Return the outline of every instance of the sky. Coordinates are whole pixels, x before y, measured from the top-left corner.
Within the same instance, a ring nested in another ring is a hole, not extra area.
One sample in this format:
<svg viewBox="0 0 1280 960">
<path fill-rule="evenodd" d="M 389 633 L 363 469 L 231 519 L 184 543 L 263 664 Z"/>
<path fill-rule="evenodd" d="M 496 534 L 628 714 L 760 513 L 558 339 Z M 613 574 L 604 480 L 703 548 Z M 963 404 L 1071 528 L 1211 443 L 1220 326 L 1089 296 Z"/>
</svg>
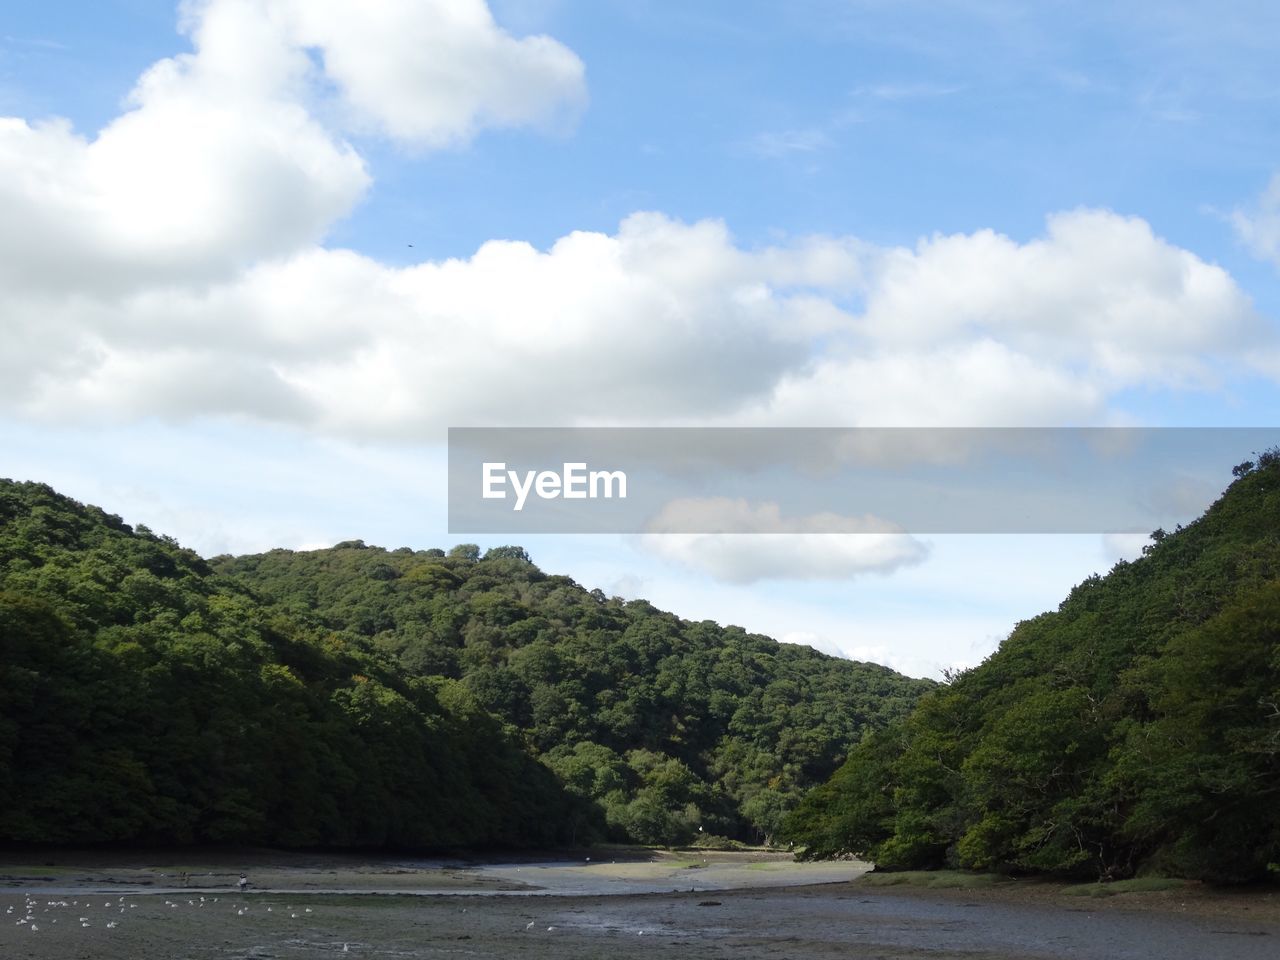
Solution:
<svg viewBox="0 0 1280 960">
<path fill-rule="evenodd" d="M 354 538 L 393 548 L 507 543 L 447 531 L 445 430 L 456 426 L 1274 426 L 1280 389 L 1280 7 L 1266 2 L 1005 2 L 1001 0 L 700 0 L 207 0 L 179 5 L 144 0 L 7 5 L 0 13 L 0 476 L 40 481 L 211 554 L 316 547 Z M 537 535 L 522 542 L 541 567 L 615 594 L 925 676 L 980 662 L 1019 621 L 1056 606 L 1075 582 L 1141 550 L 1142 536 L 936 535 L 885 561 L 861 534 L 763 535 L 733 539 Z"/>
</svg>

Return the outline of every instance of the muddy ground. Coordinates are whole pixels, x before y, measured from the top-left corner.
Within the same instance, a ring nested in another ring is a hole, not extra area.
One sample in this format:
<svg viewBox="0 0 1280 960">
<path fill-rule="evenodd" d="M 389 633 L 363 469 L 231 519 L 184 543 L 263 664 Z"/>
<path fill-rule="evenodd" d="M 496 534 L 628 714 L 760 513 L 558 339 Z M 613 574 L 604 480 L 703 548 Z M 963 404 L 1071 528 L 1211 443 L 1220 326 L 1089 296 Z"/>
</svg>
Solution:
<svg viewBox="0 0 1280 960">
<path fill-rule="evenodd" d="M 777 854 L 680 854 L 564 856 L 549 862 L 487 863 L 294 855 L 268 852 L 162 854 L 54 853 L 0 856 L 0 957 L 39 960 L 179 960 L 186 958 L 292 958 L 343 956 L 391 958 L 639 958 L 659 954 L 695 958 L 993 958 L 1272 960 L 1280 955 L 1280 895 L 1273 891 L 1215 892 L 1196 887 L 1099 899 L 1068 896 L 1059 885 L 1022 882 L 967 891 L 873 886 L 857 878 L 865 864 L 803 865 Z M 234 886 L 242 869 L 253 883 L 243 895 Z"/>
</svg>

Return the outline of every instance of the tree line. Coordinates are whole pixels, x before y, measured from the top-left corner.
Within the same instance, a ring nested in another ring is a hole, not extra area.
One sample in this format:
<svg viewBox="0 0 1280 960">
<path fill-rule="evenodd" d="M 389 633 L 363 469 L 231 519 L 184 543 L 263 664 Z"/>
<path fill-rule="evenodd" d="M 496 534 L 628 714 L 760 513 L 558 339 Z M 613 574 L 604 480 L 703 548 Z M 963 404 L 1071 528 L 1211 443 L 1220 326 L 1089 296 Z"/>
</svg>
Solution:
<svg viewBox="0 0 1280 960">
<path fill-rule="evenodd" d="M 907 718 L 868 735 L 827 783 L 810 793 L 788 820 L 786 833 L 815 858 L 854 854 L 890 868 L 944 866 L 1119 878 L 1149 871 L 1231 884 L 1274 876 L 1280 859 L 1280 455 L 1271 451 L 1234 469 L 1235 481 L 1203 517 L 1176 532 L 1156 531 L 1142 557 L 1078 584 L 1058 609 L 1019 624 L 991 658 L 923 697 Z"/>
<path fill-rule="evenodd" d="M 568 577 L 544 574 L 519 546 L 481 550 L 467 543 L 450 550 L 386 550 L 354 541 L 317 551 L 277 550 L 255 556 L 215 558 L 212 565 L 293 619 L 385 656 L 404 677 L 442 676 L 457 681 L 579 800 L 571 830 L 576 838 L 683 844 L 702 834 L 756 842 L 776 838 L 785 816 L 807 789 L 826 780 L 867 731 L 901 718 L 932 683 L 904 677 L 882 666 L 848 661 L 712 621 L 686 621 L 640 600 L 627 600 L 584 589 Z"/>
<path fill-rule="evenodd" d="M 326 550 L 205 559 L 171 540 L 35 483 L 0 483 L 0 840 L 25 842 L 262 843 L 295 846 L 473 847 L 583 843 L 601 839 L 674 844 L 710 834 L 752 841 L 774 836 L 804 790 L 826 779 L 867 731 L 903 718 L 930 684 L 710 622 L 688 622 L 643 602 L 614 599 L 538 569 L 521 548 L 386 551 L 354 541 Z"/>
</svg>

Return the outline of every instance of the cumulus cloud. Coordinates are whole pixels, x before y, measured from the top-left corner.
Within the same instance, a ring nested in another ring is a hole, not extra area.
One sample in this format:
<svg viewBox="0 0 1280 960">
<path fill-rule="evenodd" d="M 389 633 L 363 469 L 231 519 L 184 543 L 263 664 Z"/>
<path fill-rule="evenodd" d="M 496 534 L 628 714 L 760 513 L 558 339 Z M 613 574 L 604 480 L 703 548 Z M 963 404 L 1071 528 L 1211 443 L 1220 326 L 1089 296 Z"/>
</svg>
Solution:
<svg viewBox="0 0 1280 960">
<path fill-rule="evenodd" d="M 548 126 L 572 119 L 585 102 L 584 64 L 571 50 L 548 36 L 513 37 L 497 26 L 484 0 L 381 0 L 377 3 L 318 3 L 313 0 L 273 0 L 272 7 L 285 21 L 300 44 L 321 50 L 325 72 L 339 88 L 349 118 L 356 127 L 371 126 L 396 138 L 434 148 L 468 141 L 483 127 Z"/>
<path fill-rule="evenodd" d="M 788 372 L 764 401 L 751 406 L 738 418 L 743 422 L 801 426 L 1051 426 L 1097 422 L 1105 417 L 1108 392 L 1095 376 L 1025 354 L 993 339 L 981 337 L 972 341 L 892 347 L 872 341 L 853 346 L 840 345 L 804 368 Z"/>
<path fill-rule="evenodd" d="M 634 213 L 612 233 L 572 232 L 542 250 L 518 241 L 491 241 L 465 257 L 395 268 L 352 251 L 321 247 L 325 231 L 364 196 L 370 175 L 347 133 L 370 129 L 428 148 L 463 142 L 484 126 L 547 123 L 583 101 L 583 66 L 571 51 L 547 37 L 515 38 L 496 25 L 482 0 L 393 0 L 375 5 L 274 0 L 207 0 L 184 8 L 191 51 L 159 62 L 139 80 L 123 114 L 90 140 L 61 121 L 0 120 L 0 304 L 7 342 L 0 360 L 0 403 L 29 416 L 52 419 L 224 416 L 251 417 L 349 437 L 438 437 L 446 424 L 1035 425 L 1103 422 L 1114 394 L 1135 385 L 1211 387 L 1222 373 L 1273 344 L 1270 332 L 1226 271 L 1162 240 L 1140 219 L 1084 209 L 1051 216 L 1043 235 L 1023 242 L 988 230 L 925 238 L 911 248 L 880 248 L 854 237 L 806 236 L 763 249 L 745 249 L 718 220 L 684 223 L 659 213 Z"/>
<path fill-rule="evenodd" d="M 588 417 L 645 419 L 728 413 L 750 397 L 764 396 L 783 371 L 804 364 L 810 336 L 848 320 L 830 301 L 784 285 L 828 272 L 838 249 L 743 252 L 718 222 L 685 225 L 657 215 L 637 215 L 625 221 L 616 235 L 573 233 L 543 252 L 520 242 L 488 242 L 470 258 L 394 269 L 348 251 L 313 249 L 285 260 L 264 261 L 227 283 L 208 288 L 159 288 L 108 304 L 67 306 L 57 317 L 56 329 L 80 329 L 95 345 L 50 375 L 40 337 L 33 336 L 33 366 L 16 365 L 11 389 L 30 413 L 63 417 L 84 409 L 124 413 L 182 408 L 191 379 L 174 357 L 201 351 L 222 369 L 271 384 L 259 415 L 346 434 L 418 436 L 463 423 L 574 422 Z M 52 337 L 46 302 L 13 303 L 9 314 Z M 224 401 L 239 408 L 252 399 L 242 394 Z"/>
<path fill-rule="evenodd" d="M 0 118 L 0 245 L 0 280 L 7 289 L 111 294 L 154 284 L 219 280 L 263 257 L 283 254 L 318 241 L 330 224 L 350 210 L 369 185 L 364 163 L 353 149 L 324 130 L 295 99 L 309 63 L 304 53 L 286 45 L 249 4 L 214 4 L 191 30 L 196 52 L 158 62 L 143 75 L 127 101 L 130 109 L 89 140 L 58 119 L 33 124 L 18 118 Z"/>
<path fill-rule="evenodd" d="M 1101 212 L 1053 221 L 1048 238 L 1022 244 L 984 232 L 924 241 L 916 251 L 879 251 L 851 238 L 808 238 L 769 250 L 743 250 L 719 221 L 687 224 L 653 213 L 632 215 L 612 234 L 572 232 L 544 251 L 512 240 L 487 242 L 470 257 L 394 268 L 349 251 L 309 248 L 287 257 L 264 259 L 219 284 L 154 286 L 118 297 L 7 292 L 6 312 L 17 331 L 9 390 L 30 414 L 68 418 L 85 409 L 131 416 L 145 411 L 238 412 L 347 435 L 428 436 L 451 424 L 691 423 L 841 425 L 1039 425 L 1102 422 L 1112 393 L 1135 383 L 1206 384 L 1220 365 L 1238 364 L 1270 335 L 1225 272 L 1155 238 L 1145 224 Z M 193 364 L 202 355 L 225 383 L 258 383 L 258 388 L 193 400 Z M 1095 254 L 1110 244 L 1113 258 Z"/>
<path fill-rule="evenodd" d="M 1250 365 L 1253 357 L 1275 351 L 1275 334 L 1225 270 L 1157 237 L 1145 221 L 1102 210 L 1076 210 L 1049 216 L 1045 236 L 1021 243 L 990 230 L 925 238 L 914 247 L 862 252 L 863 304 L 842 338 L 826 337 L 823 354 L 805 367 L 786 372 L 767 399 L 745 407 L 739 421 L 819 425 L 1042 426 L 1107 422 L 1109 398 L 1133 385 L 1214 389 L 1226 371 Z"/>
<path fill-rule="evenodd" d="M 870 573 L 885 573 L 924 561 L 928 546 L 885 521 L 869 515 L 855 517 L 825 513 L 785 517 L 777 503 L 756 503 L 734 498 L 682 499 L 669 504 L 652 520 L 649 529 L 655 532 L 640 537 L 642 546 L 655 555 L 729 583 L 750 583 L 762 580 L 842 580 Z M 691 529 L 726 531 L 695 534 L 676 532 Z"/>
<path fill-rule="evenodd" d="M 107 294 L 126 293 L 156 285 L 215 282 L 262 261 L 309 248 L 362 198 L 371 181 L 363 160 L 354 147 L 320 120 L 315 107 L 330 87 L 337 89 L 352 125 L 427 146 L 464 142 L 483 127 L 541 124 L 582 103 L 583 65 L 571 51 L 547 37 L 514 38 L 497 27 L 482 0 L 388 0 L 374 4 L 293 0 L 206 0 L 185 5 L 181 27 L 193 50 L 158 62 L 144 73 L 126 100 L 127 110 L 90 139 L 61 120 L 0 119 L 0 283 L 10 289 Z M 323 70 L 308 55 L 317 50 Z"/>
<path fill-rule="evenodd" d="M 1078 210 L 1049 216 L 1045 236 L 1022 244 L 988 229 L 965 235 L 937 236 L 921 241 L 916 248 L 887 250 L 877 267 L 873 288 L 860 326 L 880 343 L 911 347 L 993 340 L 1040 360 L 1078 365 L 1113 387 L 1142 381 L 1181 382 L 1206 376 L 1202 356 L 1220 351 L 1241 352 L 1266 331 L 1250 302 L 1226 271 L 1158 238 L 1144 220 L 1097 210 Z"/>
<path fill-rule="evenodd" d="M 927 554 L 922 545 L 908 536 L 889 534 L 814 534 L 706 535 L 670 534 L 648 536 L 645 546 L 654 555 L 725 582 L 745 584 L 768 580 L 844 580 L 872 573 L 886 574 L 901 567 L 922 562 Z"/>
</svg>

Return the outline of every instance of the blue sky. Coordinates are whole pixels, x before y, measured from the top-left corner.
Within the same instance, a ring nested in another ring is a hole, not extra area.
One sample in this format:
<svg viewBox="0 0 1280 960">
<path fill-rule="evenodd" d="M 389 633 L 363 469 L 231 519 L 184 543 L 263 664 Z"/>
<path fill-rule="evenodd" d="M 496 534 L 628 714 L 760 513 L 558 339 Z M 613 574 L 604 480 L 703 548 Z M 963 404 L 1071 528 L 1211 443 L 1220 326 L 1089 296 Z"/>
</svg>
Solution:
<svg viewBox="0 0 1280 960">
<path fill-rule="evenodd" d="M 377 18 L 352 1 L 212 0 L 185 8 L 136 1 L 9 6 L 0 20 L 0 248 L 0 475 L 42 480 L 210 552 L 319 545 L 354 536 L 390 546 L 445 546 L 443 428 L 452 425 L 696 424 L 827 425 L 1270 425 L 1276 423 L 1280 244 L 1280 10 L 1268 3 L 791 2 L 606 2 L 579 0 L 388 0 Z M 635 539 L 543 537 L 527 545 L 543 568 L 667 607 L 927 673 L 980 659 L 1017 620 L 1056 605 L 1071 584 L 1139 545 L 1086 537 L 937 537 L 917 565 L 820 581 L 768 575 L 744 586 L 707 569 L 696 549 L 653 551 Z"/>
</svg>

